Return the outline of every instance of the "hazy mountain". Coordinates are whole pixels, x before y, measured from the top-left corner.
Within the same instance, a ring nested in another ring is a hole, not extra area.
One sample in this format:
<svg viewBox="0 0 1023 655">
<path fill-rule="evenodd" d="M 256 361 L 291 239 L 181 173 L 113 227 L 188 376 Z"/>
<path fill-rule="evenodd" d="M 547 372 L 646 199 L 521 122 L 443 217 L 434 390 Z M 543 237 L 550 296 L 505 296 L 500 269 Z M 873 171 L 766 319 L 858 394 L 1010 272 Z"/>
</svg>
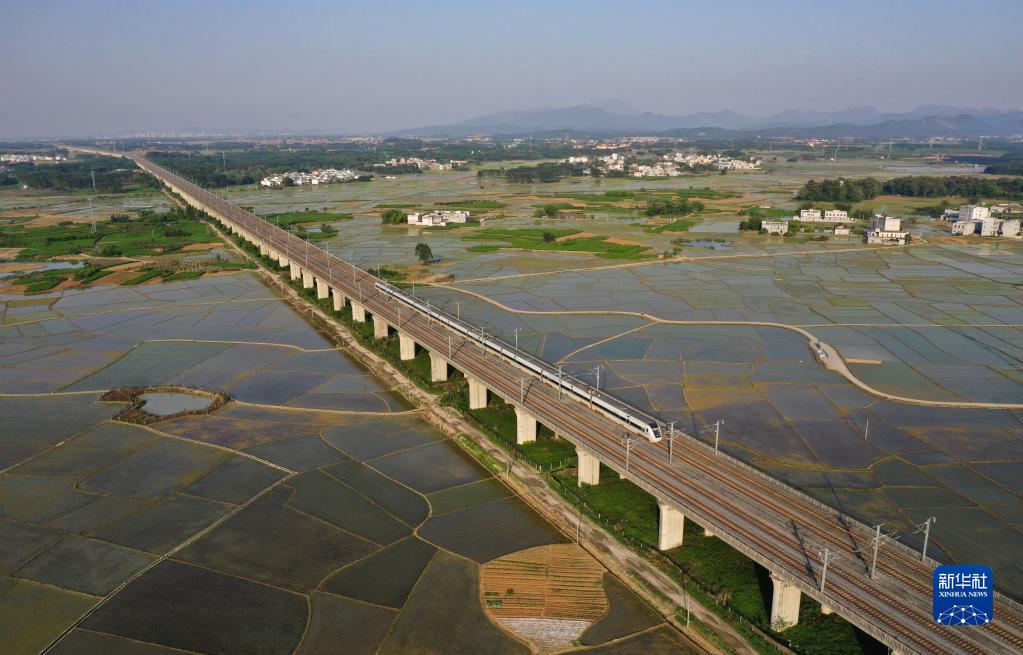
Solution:
<svg viewBox="0 0 1023 655">
<path fill-rule="evenodd" d="M 396 133 L 413 135 L 462 136 L 473 134 L 515 135 L 569 131 L 591 134 L 646 134 L 728 130 L 741 133 L 752 132 L 766 136 L 857 136 L 868 138 L 949 136 L 1010 135 L 1023 132 L 1019 119 L 1021 112 L 986 108 L 980 109 L 933 105 L 902 113 L 884 113 L 870 106 L 853 107 L 831 112 L 807 110 L 790 110 L 759 118 L 738 114 L 729 110 L 674 116 L 641 111 L 616 98 L 595 103 L 558 108 L 541 108 L 505 111 L 474 117 L 447 125 L 402 130 Z"/>
</svg>

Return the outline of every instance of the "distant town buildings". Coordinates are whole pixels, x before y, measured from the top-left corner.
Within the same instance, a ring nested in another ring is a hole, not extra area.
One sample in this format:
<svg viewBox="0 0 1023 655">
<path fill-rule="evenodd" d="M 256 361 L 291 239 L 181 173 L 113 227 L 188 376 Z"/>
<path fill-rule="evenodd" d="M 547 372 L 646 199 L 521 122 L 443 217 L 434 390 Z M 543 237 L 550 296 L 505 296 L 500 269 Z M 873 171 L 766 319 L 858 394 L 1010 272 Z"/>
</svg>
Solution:
<svg viewBox="0 0 1023 655">
<path fill-rule="evenodd" d="M 1020 219 L 1008 217 L 1013 215 L 1012 205 L 1000 205 L 992 207 L 970 204 L 961 206 L 958 210 L 945 210 L 944 219 L 952 221 L 951 231 L 954 236 L 978 235 L 984 237 L 1002 236 L 1007 237 L 1018 237 L 1020 233 Z"/>
<path fill-rule="evenodd" d="M 682 172 L 674 162 L 659 162 L 652 165 L 636 165 L 630 168 L 633 177 L 674 177 L 682 175 Z"/>
<path fill-rule="evenodd" d="M 847 236 L 851 234 L 851 229 L 847 226 L 841 225 L 837 225 L 834 229 L 834 235 L 839 236 Z"/>
<path fill-rule="evenodd" d="M 619 153 L 612 153 L 599 159 L 604 164 L 607 171 L 619 171 L 624 172 L 625 168 L 625 157 Z"/>
<path fill-rule="evenodd" d="M 48 162 L 57 162 L 66 161 L 66 157 L 58 155 L 13 154 L 2 154 L 0 157 L 0 163 L 25 163 Z"/>
<path fill-rule="evenodd" d="M 472 218 L 471 212 L 465 211 L 441 211 L 439 212 L 416 212 L 407 215 L 407 222 L 409 225 L 428 226 L 445 226 L 451 223 L 459 223 L 463 224 Z"/>
<path fill-rule="evenodd" d="M 765 230 L 768 234 L 784 234 L 788 231 L 789 221 L 783 219 L 775 220 L 761 220 L 761 229 Z"/>
<path fill-rule="evenodd" d="M 373 168 L 388 168 L 409 167 L 414 166 L 422 170 L 449 171 L 468 162 L 465 160 L 449 160 L 446 164 L 435 159 L 424 159 L 416 157 L 403 157 L 401 158 L 392 158 L 382 163 L 373 164 Z"/>
<path fill-rule="evenodd" d="M 802 222 L 820 222 L 822 218 L 821 210 L 817 209 L 800 209 L 799 220 Z"/>
<path fill-rule="evenodd" d="M 280 187 L 288 185 L 285 180 L 289 178 L 294 186 L 315 185 L 354 181 L 358 177 L 355 172 L 349 169 L 323 169 L 313 171 L 308 173 L 296 171 L 273 175 L 263 178 L 260 183 L 263 187 Z"/>
<path fill-rule="evenodd" d="M 762 160 L 752 159 L 737 159 L 718 154 L 700 154 L 676 152 L 671 155 L 663 155 L 664 159 L 673 161 L 679 164 L 684 164 L 690 168 L 698 166 L 708 166 L 724 170 L 753 170 L 759 168 Z"/>
<path fill-rule="evenodd" d="M 893 245 L 905 245 L 909 233 L 901 230 L 901 219 L 879 214 L 873 217 L 871 230 L 867 232 L 867 244 Z"/>
</svg>

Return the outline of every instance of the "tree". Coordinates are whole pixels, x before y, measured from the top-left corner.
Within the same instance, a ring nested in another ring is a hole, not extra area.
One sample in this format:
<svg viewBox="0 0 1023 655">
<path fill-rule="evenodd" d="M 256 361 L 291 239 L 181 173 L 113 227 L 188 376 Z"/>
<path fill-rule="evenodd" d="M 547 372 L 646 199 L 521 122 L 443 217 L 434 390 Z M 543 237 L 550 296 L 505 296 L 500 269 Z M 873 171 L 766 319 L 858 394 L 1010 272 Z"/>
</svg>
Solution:
<svg viewBox="0 0 1023 655">
<path fill-rule="evenodd" d="M 415 254 L 421 264 L 427 264 L 433 260 L 433 255 L 432 250 L 429 245 L 423 242 L 419 242 L 415 247 Z"/>
<path fill-rule="evenodd" d="M 386 224 L 398 224 L 406 222 L 407 218 L 406 214 L 401 210 L 391 208 L 393 209 L 387 209 L 381 213 L 382 222 Z"/>
<path fill-rule="evenodd" d="M 554 242 L 556 238 L 554 234 L 550 232 L 544 232 L 542 236 L 543 243 L 550 243 Z"/>
<path fill-rule="evenodd" d="M 291 187 L 295 185 L 294 180 L 289 176 L 285 176 L 283 179 L 282 183 L 284 187 Z"/>
</svg>

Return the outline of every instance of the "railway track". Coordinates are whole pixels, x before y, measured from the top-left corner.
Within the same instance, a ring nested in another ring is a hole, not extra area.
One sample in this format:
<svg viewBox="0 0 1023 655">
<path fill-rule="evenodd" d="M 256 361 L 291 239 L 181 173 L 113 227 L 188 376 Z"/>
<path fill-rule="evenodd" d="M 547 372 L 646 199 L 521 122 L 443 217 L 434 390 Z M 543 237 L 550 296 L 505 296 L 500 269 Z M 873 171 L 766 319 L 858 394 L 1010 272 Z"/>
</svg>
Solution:
<svg viewBox="0 0 1023 655">
<path fill-rule="evenodd" d="M 627 466 L 625 447 L 619 442 L 624 428 L 612 419 L 597 413 L 578 400 L 558 397 L 556 388 L 534 376 L 522 404 L 543 423 L 598 455 L 600 460 L 622 472 L 628 467 L 628 478 L 660 497 L 670 499 L 723 539 L 774 572 L 780 574 L 895 650 L 923 653 L 1014 653 L 1023 651 L 1023 614 L 1017 604 L 998 596 L 995 624 L 962 630 L 935 624 L 930 615 L 930 580 L 932 562 L 920 562 L 907 547 L 892 548 L 878 566 L 878 578 L 870 579 L 860 549 L 869 539 L 868 528 L 718 452 L 691 437 L 675 438 L 673 464 L 667 461 L 667 446 L 663 443 L 632 448 Z M 192 197 L 191 201 L 234 227 L 244 230 L 314 275 L 364 305 L 369 312 L 405 332 L 429 350 L 446 355 L 449 346 L 447 329 L 414 310 L 399 313 L 397 302 L 375 289 L 376 277 L 322 251 L 141 157 L 132 157 L 143 168 Z M 452 353 L 452 364 L 478 378 L 503 398 L 517 399 L 524 370 L 512 362 L 486 355 L 458 335 L 459 349 Z M 826 591 L 820 593 L 817 571 L 810 547 L 828 546 L 843 556 L 829 567 Z"/>
</svg>

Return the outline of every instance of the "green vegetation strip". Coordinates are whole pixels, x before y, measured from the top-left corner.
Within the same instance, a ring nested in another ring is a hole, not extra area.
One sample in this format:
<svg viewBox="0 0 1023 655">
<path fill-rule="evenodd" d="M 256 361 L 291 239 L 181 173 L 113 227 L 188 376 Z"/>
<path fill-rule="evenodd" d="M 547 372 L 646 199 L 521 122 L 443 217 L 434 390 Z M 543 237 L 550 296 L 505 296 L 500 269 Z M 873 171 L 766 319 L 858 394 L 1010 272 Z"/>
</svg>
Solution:
<svg viewBox="0 0 1023 655">
<path fill-rule="evenodd" d="M 610 243 L 607 236 L 596 236 L 576 238 L 565 238 L 581 232 L 577 230 L 564 228 L 536 229 L 511 229 L 485 228 L 463 237 L 464 240 L 503 241 L 509 245 L 505 247 L 544 251 L 579 252 L 593 253 L 600 257 L 615 259 L 641 259 L 654 256 L 650 248 L 645 246 Z M 469 249 L 474 252 L 494 252 L 490 249 L 482 250 L 478 246 Z M 501 247 L 488 244 L 490 248 L 497 249 Z"/>
</svg>

